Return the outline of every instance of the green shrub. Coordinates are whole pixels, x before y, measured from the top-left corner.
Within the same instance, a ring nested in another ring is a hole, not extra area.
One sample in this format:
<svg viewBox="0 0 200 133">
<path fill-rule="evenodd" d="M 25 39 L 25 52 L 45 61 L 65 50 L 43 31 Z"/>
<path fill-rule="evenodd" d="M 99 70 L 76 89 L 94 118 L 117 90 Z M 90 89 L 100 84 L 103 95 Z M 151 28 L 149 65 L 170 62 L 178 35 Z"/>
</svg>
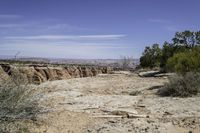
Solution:
<svg viewBox="0 0 200 133">
<path fill-rule="evenodd" d="M 168 59 L 167 64 L 167 69 L 170 71 L 172 71 L 183 74 L 187 72 L 200 72 L 200 47 L 198 46 L 194 47 L 193 49 L 185 51 L 185 52 L 178 53 L 176 54 L 172 57 Z"/>
<path fill-rule="evenodd" d="M 180 45 L 175 45 L 171 43 L 165 42 L 162 48 L 162 54 L 160 60 L 160 67 L 161 67 L 163 71 L 167 71 L 166 65 L 169 58 L 173 57 L 173 55 L 175 55 L 177 53 L 183 52 L 188 50 L 188 48 L 184 46 Z"/>
<path fill-rule="evenodd" d="M 159 95 L 164 96 L 170 96 L 187 97 L 191 96 L 196 95 L 199 93 L 200 93 L 200 73 L 196 73 L 188 72 L 190 73 L 186 73 L 183 77 L 183 75 L 176 75 L 170 78 L 169 77 L 169 82 L 164 85 L 158 92 Z"/>
</svg>

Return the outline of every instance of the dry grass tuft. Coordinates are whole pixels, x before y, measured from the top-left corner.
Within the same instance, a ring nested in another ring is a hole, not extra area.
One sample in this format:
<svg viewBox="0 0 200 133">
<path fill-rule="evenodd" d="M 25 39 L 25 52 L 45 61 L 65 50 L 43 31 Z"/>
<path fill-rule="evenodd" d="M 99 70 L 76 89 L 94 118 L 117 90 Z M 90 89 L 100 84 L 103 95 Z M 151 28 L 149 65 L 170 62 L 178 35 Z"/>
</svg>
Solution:
<svg viewBox="0 0 200 133">
<path fill-rule="evenodd" d="M 175 96 L 182 97 L 187 97 L 197 95 L 199 92 L 200 94 L 200 73 L 195 73 L 189 72 L 184 75 L 176 75 L 170 78 L 169 79 L 169 83 L 166 83 L 164 87 L 161 88 L 158 92 L 159 95 L 164 96 L 172 96 L 177 97 Z"/>
<path fill-rule="evenodd" d="M 18 120 L 24 120 L 26 119 L 35 120 L 37 114 L 40 110 L 36 100 L 34 100 L 32 91 L 35 89 L 29 85 L 28 86 L 28 82 L 24 80 L 23 75 L 21 74 L 17 71 L 12 71 L 12 72 L 9 79 L 2 78 L 1 80 L 0 87 L 0 124 L 5 123 L 9 123 Z M 2 130 L 3 133 L 3 129 L 1 129 L 0 131 Z"/>
</svg>

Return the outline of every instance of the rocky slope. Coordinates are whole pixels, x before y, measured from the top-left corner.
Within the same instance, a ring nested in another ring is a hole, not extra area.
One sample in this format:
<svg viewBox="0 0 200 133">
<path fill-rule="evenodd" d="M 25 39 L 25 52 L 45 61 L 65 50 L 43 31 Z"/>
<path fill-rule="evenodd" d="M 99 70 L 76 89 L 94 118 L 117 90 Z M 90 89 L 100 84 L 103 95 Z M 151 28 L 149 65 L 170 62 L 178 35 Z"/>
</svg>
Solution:
<svg viewBox="0 0 200 133">
<path fill-rule="evenodd" d="M 39 84 L 46 81 L 58 80 L 75 78 L 88 77 L 96 76 L 98 74 L 104 74 L 111 73 L 112 71 L 112 69 L 108 67 L 88 66 L 58 66 L 38 65 L 22 65 L 24 66 L 5 64 L 0 64 L 0 75 L 1 79 L 7 79 L 14 75 L 18 75 L 18 77 L 22 78 L 30 83 Z"/>
</svg>

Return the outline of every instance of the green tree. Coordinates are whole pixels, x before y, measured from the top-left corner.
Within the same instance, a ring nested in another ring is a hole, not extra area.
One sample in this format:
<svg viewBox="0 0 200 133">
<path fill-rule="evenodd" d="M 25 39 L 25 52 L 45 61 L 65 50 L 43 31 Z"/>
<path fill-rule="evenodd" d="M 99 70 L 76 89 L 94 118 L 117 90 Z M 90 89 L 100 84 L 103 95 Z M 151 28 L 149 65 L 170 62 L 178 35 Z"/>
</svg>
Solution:
<svg viewBox="0 0 200 133">
<path fill-rule="evenodd" d="M 140 65 L 143 67 L 151 67 L 149 68 L 158 67 L 160 65 L 161 49 L 159 48 L 159 44 L 153 44 L 152 47 L 146 47 L 143 53 L 141 58 L 140 59 Z"/>
<path fill-rule="evenodd" d="M 195 32 L 195 35 L 196 45 L 200 45 L 200 31 L 196 31 L 198 32 Z"/>
<path fill-rule="evenodd" d="M 167 42 L 166 41 L 163 45 L 162 49 L 162 53 L 160 61 L 161 62 L 160 65 L 161 68 L 165 69 L 165 66 L 168 59 L 173 56 L 174 51 L 174 47 L 173 44 L 171 44 Z"/>
<path fill-rule="evenodd" d="M 195 46 L 195 33 L 188 30 L 187 30 L 183 32 L 176 32 L 175 37 L 172 39 L 174 44 L 176 45 L 180 45 L 190 48 Z"/>
<path fill-rule="evenodd" d="M 166 66 L 168 59 L 174 56 L 175 54 L 180 53 L 187 51 L 194 51 L 193 47 L 194 48 L 197 48 L 195 47 L 200 46 L 200 31 L 195 32 L 187 30 L 182 32 L 177 32 L 172 40 L 172 43 L 165 42 L 163 45 L 162 49 L 160 49 L 158 44 L 155 44 L 151 47 L 146 47 L 140 59 L 141 67 L 148 67 L 152 68 L 153 67 L 157 67 L 159 64 L 162 69 L 162 70 L 165 71 L 167 70 Z M 184 60 L 185 61 L 182 57 L 182 64 L 184 64 Z M 184 58 L 184 55 L 175 55 L 178 56 L 183 56 Z M 181 59 L 179 57 L 175 57 L 173 58 L 177 58 Z M 183 65 L 180 66 L 183 67 Z M 186 62 L 188 62 L 187 60 Z M 186 57 L 185 58 L 186 60 Z"/>
</svg>

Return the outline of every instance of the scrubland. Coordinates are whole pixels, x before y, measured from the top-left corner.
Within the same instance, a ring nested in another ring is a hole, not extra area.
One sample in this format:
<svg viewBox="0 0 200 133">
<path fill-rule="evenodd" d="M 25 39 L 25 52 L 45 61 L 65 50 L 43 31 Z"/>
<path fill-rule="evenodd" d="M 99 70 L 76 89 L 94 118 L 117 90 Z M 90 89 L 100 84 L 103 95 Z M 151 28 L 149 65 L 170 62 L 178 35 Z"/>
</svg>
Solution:
<svg viewBox="0 0 200 133">
<path fill-rule="evenodd" d="M 50 80 L 37 84 L 26 84 L 26 82 L 22 84 L 17 84 L 16 79 L 20 78 L 17 75 L 13 80 L 14 84 L 3 84 L 1 81 L 1 111 L 0 132 L 11 133 L 31 132 L 64 133 L 68 132 L 71 133 L 97 133 L 111 132 L 115 133 L 128 132 L 144 133 L 142 132 L 167 133 L 193 132 L 198 133 L 200 130 L 200 98 L 198 93 L 189 97 L 171 96 L 163 96 L 158 93 L 165 85 L 169 83 L 168 76 L 164 75 L 160 76 L 142 77 L 135 72 L 121 71 L 114 71 L 110 74 L 106 73 L 88 77 L 81 77 L 68 79 Z"/>
</svg>

